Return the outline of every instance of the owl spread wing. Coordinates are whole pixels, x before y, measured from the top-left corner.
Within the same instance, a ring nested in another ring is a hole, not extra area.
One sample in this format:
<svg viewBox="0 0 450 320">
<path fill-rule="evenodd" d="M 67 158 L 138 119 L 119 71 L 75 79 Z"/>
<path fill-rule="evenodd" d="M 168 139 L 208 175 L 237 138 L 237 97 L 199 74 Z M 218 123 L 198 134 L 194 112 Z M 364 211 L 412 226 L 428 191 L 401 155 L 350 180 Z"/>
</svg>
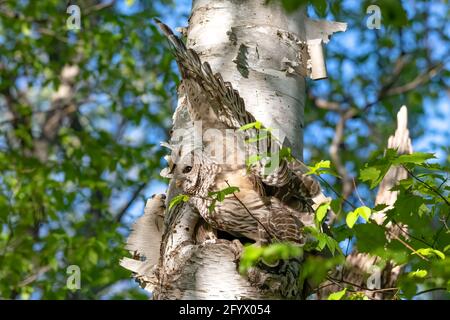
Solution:
<svg viewBox="0 0 450 320">
<path fill-rule="evenodd" d="M 192 49 L 187 48 L 185 44 L 175 35 L 169 27 L 160 21 L 156 20 L 161 30 L 168 38 L 178 65 L 182 78 L 181 86 L 188 98 L 188 110 L 192 120 L 205 120 L 211 123 L 211 111 L 218 122 L 224 124 L 229 128 L 238 129 L 245 125 L 256 121 L 255 117 L 246 110 L 244 100 L 229 82 L 224 81 L 219 73 L 213 73 L 208 62 L 201 62 L 199 55 Z M 320 184 L 310 176 L 304 174 L 310 169 L 297 159 L 290 160 L 280 159 L 279 166 L 268 175 L 265 171 L 265 165 L 258 162 L 251 169 L 252 174 L 259 178 L 263 184 L 265 189 L 264 193 L 278 198 L 292 208 L 307 207 L 309 203 L 306 199 L 311 199 L 320 193 Z M 271 148 L 270 143 L 274 141 L 270 139 L 269 143 L 265 146 L 266 150 L 262 150 L 258 142 L 249 155 L 256 154 L 270 153 Z M 249 130 L 249 134 L 256 138 L 264 128 L 257 130 Z"/>
<path fill-rule="evenodd" d="M 170 28 L 159 20 L 155 19 L 156 23 L 167 37 L 172 48 L 182 77 L 182 85 L 186 91 L 191 107 L 189 111 L 192 120 L 204 120 L 204 116 L 209 114 L 209 112 L 200 112 L 206 110 L 195 110 L 195 106 L 197 106 L 199 101 L 209 101 L 209 106 L 215 114 L 220 122 L 226 123 L 229 128 L 239 128 L 244 124 L 255 122 L 256 120 L 253 115 L 246 111 L 244 101 L 240 96 L 238 91 L 233 88 L 230 82 L 225 82 L 220 73 L 213 73 L 208 62 L 202 63 L 197 53 L 193 49 L 188 49 L 182 41 L 173 32 Z"/>
</svg>

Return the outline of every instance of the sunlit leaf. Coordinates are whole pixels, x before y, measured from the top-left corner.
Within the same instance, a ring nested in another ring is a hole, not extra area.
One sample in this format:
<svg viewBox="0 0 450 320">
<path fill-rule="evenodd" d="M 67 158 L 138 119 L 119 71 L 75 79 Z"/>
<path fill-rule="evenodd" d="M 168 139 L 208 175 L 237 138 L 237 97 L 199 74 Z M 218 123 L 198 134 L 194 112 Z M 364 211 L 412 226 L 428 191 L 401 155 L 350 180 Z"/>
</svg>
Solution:
<svg viewBox="0 0 450 320">
<path fill-rule="evenodd" d="M 347 289 L 348 288 L 344 288 L 343 290 L 336 292 L 332 293 L 328 296 L 327 300 L 340 300 L 345 296 Z"/>
<path fill-rule="evenodd" d="M 348 213 L 346 217 L 346 224 L 347 224 L 349 228 L 353 228 L 359 216 L 358 216 L 357 212 L 353 211 L 352 211 Z"/>
<path fill-rule="evenodd" d="M 169 210 L 176 205 L 182 202 L 186 202 L 189 201 L 189 196 L 184 194 L 180 194 L 172 198 L 169 205 Z"/>
</svg>

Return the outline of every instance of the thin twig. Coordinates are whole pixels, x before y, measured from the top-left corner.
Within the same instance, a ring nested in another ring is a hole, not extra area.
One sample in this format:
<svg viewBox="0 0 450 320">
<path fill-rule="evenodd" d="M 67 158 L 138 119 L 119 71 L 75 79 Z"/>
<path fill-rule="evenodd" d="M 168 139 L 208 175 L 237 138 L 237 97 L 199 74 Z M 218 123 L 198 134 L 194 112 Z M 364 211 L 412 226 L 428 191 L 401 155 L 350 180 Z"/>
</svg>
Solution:
<svg viewBox="0 0 450 320">
<path fill-rule="evenodd" d="M 352 191 L 352 187 L 350 179 L 344 163 L 343 164 L 340 155 L 341 145 L 344 139 L 345 129 L 347 120 L 353 117 L 357 113 L 356 109 L 351 108 L 344 111 L 344 110 L 340 112 L 340 117 L 338 123 L 336 124 L 334 137 L 330 146 L 329 151 L 331 158 L 338 172 L 342 179 L 342 186 L 343 198 L 347 198 L 351 195 Z"/>
<path fill-rule="evenodd" d="M 352 178 L 354 189 L 358 198 L 358 199 L 363 206 L 366 206 L 364 202 L 360 196 L 359 192 L 358 191 L 356 183 L 354 177 Z"/>
<path fill-rule="evenodd" d="M 357 284 L 344 280 L 341 281 L 330 276 L 327 276 L 327 279 L 331 281 L 339 282 L 347 284 L 352 286 L 361 290 L 373 292 L 375 293 L 378 292 L 395 291 L 400 289 L 396 287 L 389 288 L 373 289 L 371 289 Z"/>
<path fill-rule="evenodd" d="M 425 73 L 421 74 L 414 79 L 410 82 L 404 85 L 392 88 L 386 91 L 386 97 L 405 93 L 409 91 L 413 90 L 422 84 L 426 82 L 432 78 L 442 70 L 444 66 L 442 62 L 441 62 L 436 65 L 429 68 Z"/>
<path fill-rule="evenodd" d="M 146 187 L 147 183 L 143 182 L 145 183 L 141 183 L 136 189 L 132 195 L 129 201 L 120 209 L 118 214 L 116 216 L 116 221 L 119 222 L 120 222 L 123 216 L 132 204 L 137 198 L 143 189 Z"/>
<path fill-rule="evenodd" d="M 411 246 L 397 235 L 393 233 L 393 232 L 386 228 L 386 230 L 393 238 L 397 240 L 414 253 L 418 255 L 421 258 L 426 261 L 430 261 L 428 259 L 419 253 Z"/>
<path fill-rule="evenodd" d="M 89 15 L 92 13 L 97 12 L 102 10 L 113 6 L 116 2 L 116 0 L 112 0 L 108 2 L 102 2 L 92 6 L 86 9 L 85 13 L 85 16 Z"/>
<path fill-rule="evenodd" d="M 346 203 L 352 207 L 354 209 L 358 208 L 357 207 L 349 201 L 342 195 L 338 192 L 323 178 L 319 175 L 317 177 L 329 188 L 334 192 L 337 197 L 341 199 Z"/>
<path fill-rule="evenodd" d="M 32 283 L 38 279 L 38 277 L 45 273 L 51 269 L 51 267 L 47 265 L 48 266 L 44 266 L 38 269 L 34 274 L 30 275 L 18 284 L 18 287 L 23 287 L 28 285 Z"/>
<path fill-rule="evenodd" d="M 424 240 L 417 237 L 404 230 L 400 224 L 393 220 L 390 221 L 403 233 L 407 236 L 426 245 L 430 247 L 432 247 L 434 246 Z"/>
<path fill-rule="evenodd" d="M 402 166 L 412 178 L 423 184 L 425 187 L 437 195 L 442 199 L 443 199 L 446 204 L 450 207 L 450 203 L 440 192 L 418 177 L 411 172 L 406 166 L 402 165 Z M 433 248 L 439 238 L 441 233 L 445 227 L 448 220 L 449 220 L 450 216 L 450 209 L 449 211 L 444 219 L 445 222 L 437 232 L 434 238 L 433 244 L 432 246 Z"/>
<path fill-rule="evenodd" d="M 234 192 L 233 191 L 233 195 L 236 199 L 243 207 L 251 217 L 257 221 L 263 228 L 270 237 L 273 238 L 277 239 L 277 237 L 272 235 L 266 227 L 257 217 L 253 215 L 244 203 L 238 198 Z M 231 187 L 227 180 L 225 180 L 225 181 L 229 188 L 230 187 Z"/>
<path fill-rule="evenodd" d="M 421 291 L 415 294 L 414 296 L 416 296 L 427 293 L 435 291 L 443 290 L 446 291 L 447 289 L 448 288 L 440 287 L 436 287 L 438 288 L 433 288 Z"/>
<path fill-rule="evenodd" d="M 442 199 L 443 199 L 446 204 L 450 207 L 450 202 L 437 190 L 421 179 L 413 174 L 406 166 L 402 165 L 403 168 L 407 171 L 410 176 L 424 185 L 431 191 L 435 193 L 437 195 Z"/>
</svg>

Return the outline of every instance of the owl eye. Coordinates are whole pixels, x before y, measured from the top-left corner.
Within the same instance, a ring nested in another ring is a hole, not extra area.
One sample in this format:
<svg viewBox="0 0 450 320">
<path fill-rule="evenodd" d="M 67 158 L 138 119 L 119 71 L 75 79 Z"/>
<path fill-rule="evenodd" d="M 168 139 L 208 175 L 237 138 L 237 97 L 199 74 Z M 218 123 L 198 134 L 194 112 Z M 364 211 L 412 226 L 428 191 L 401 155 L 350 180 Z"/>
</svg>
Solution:
<svg viewBox="0 0 450 320">
<path fill-rule="evenodd" d="M 189 173 L 192 169 L 192 167 L 191 166 L 187 166 L 183 168 L 182 173 Z"/>
</svg>

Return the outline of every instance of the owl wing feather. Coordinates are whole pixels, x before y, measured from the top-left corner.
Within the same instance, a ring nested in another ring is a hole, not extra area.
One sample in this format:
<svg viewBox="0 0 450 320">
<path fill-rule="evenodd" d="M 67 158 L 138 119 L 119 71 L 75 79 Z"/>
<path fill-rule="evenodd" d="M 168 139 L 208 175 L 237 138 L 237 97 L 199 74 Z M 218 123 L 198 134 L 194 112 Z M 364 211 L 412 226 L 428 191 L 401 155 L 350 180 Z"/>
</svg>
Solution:
<svg viewBox="0 0 450 320">
<path fill-rule="evenodd" d="M 218 120 L 226 124 L 231 128 L 240 128 L 243 124 L 251 123 L 256 121 L 252 114 L 246 111 L 244 101 L 240 96 L 238 91 L 234 89 L 230 82 L 225 82 L 220 73 L 213 74 L 212 70 L 208 62 L 201 62 L 200 58 L 197 53 L 192 49 L 188 49 L 182 41 L 173 32 L 169 27 L 157 19 L 155 19 L 156 23 L 167 37 L 172 48 L 182 77 L 182 81 L 189 98 L 196 97 L 200 95 L 211 103 L 210 107 L 217 116 Z M 202 120 L 203 113 L 194 111 L 191 115 L 194 115 L 193 120 Z"/>
</svg>

